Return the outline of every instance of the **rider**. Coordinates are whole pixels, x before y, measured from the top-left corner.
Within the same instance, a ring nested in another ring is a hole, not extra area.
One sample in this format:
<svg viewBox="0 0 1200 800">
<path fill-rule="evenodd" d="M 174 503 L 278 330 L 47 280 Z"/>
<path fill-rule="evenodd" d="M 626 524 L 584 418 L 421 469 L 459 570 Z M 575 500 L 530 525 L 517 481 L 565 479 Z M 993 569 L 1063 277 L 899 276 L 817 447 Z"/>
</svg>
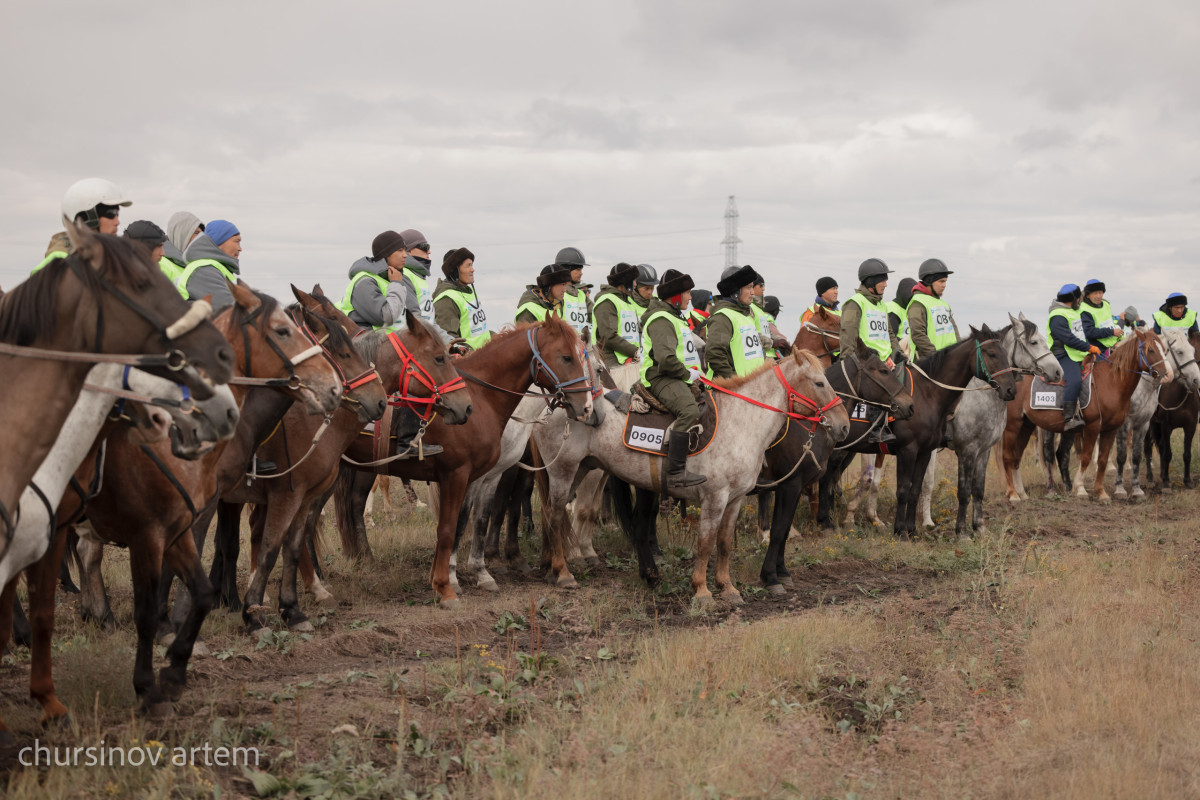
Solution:
<svg viewBox="0 0 1200 800">
<path fill-rule="evenodd" d="M 713 304 L 708 323 L 705 352 L 708 378 L 724 378 L 747 375 L 767 362 L 761 338 L 761 331 L 752 311 L 753 285 L 757 274 L 751 265 L 740 267 L 727 267 L 717 285 L 719 299 Z"/>
<path fill-rule="evenodd" d="M 939 259 L 928 259 L 919 266 L 918 275 L 920 281 L 912 289 L 911 301 L 907 308 L 907 319 L 911 345 L 916 351 L 916 358 L 923 358 L 958 342 L 960 337 L 950 306 L 943 298 L 948 276 L 954 273 Z"/>
<path fill-rule="evenodd" d="M 1143 327 L 1147 324 L 1140 316 L 1135 306 L 1130 305 L 1123 311 L 1120 321 L 1122 327 L 1131 329 L 1139 327 Z"/>
<path fill-rule="evenodd" d="M 128 207 L 132 202 L 125 197 L 124 192 L 111 182 L 98 178 L 87 178 L 79 181 L 69 187 L 62 200 L 61 213 L 63 218 L 86 226 L 92 230 L 104 234 L 115 234 L 119 226 L 119 207 Z M 32 271 L 38 271 L 55 259 L 67 257 L 72 248 L 65 229 L 53 235 L 45 252 L 44 258 Z"/>
<path fill-rule="evenodd" d="M 802 313 L 801 324 L 805 323 L 822 307 L 835 314 L 839 314 L 838 292 L 839 288 L 837 281 L 833 277 L 825 276 L 817 280 L 816 287 L 817 296 L 813 304 Z"/>
<path fill-rule="evenodd" d="M 1181 293 L 1175 292 L 1169 295 L 1165 302 L 1153 316 L 1155 334 L 1161 333 L 1163 327 L 1177 327 L 1186 328 L 1190 334 L 1197 331 L 1197 316 L 1196 312 L 1187 308 L 1187 297 Z"/>
<path fill-rule="evenodd" d="M 571 283 L 571 271 L 569 267 L 560 267 L 556 265 L 546 265 L 537 277 L 536 284 L 527 286 L 520 299 L 515 319 L 516 324 L 535 323 L 544 320 L 548 313 L 561 318 L 563 314 L 563 298 L 567 288 Z"/>
<path fill-rule="evenodd" d="M 172 215 L 168 221 L 167 232 L 168 239 L 164 244 L 164 253 L 159 265 L 164 274 L 174 283 L 187 266 L 186 250 L 197 236 L 204 231 L 205 225 L 196 215 L 182 210 Z"/>
<path fill-rule="evenodd" d="M 469 349 L 478 349 L 490 341 L 491 333 L 488 329 L 486 315 L 475 286 L 475 275 L 474 254 L 466 247 L 448 250 L 443 257 L 442 270 L 446 277 L 438 281 L 434 298 L 434 312 L 437 325 L 455 338 L 463 339 Z"/>
<path fill-rule="evenodd" d="M 176 280 L 175 285 L 185 300 L 192 300 L 211 295 L 214 314 L 233 304 L 234 300 L 226 282 L 235 283 L 240 273 L 239 256 L 242 251 L 240 230 L 232 223 L 225 220 L 214 220 L 205 225 L 205 231 L 197 236 L 186 252 L 187 265 Z"/>
<path fill-rule="evenodd" d="M 144 245 L 150 253 L 151 260 L 157 264 L 163 257 L 164 244 L 167 240 L 167 236 L 160 227 L 150 221 L 140 220 L 134 222 L 127 226 L 123 237 L 138 242 Z"/>
<path fill-rule="evenodd" d="M 637 264 L 638 276 L 634 283 L 634 291 L 630 298 L 635 305 L 641 309 L 639 318 L 644 318 L 645 313 L 654 294 L 655 287 L 660 283 L 655 268 L 648 264 Z"/>
<path fill-rule="evenodd" d="M 1065 384 L 1062 414 L 1065 421 L 1064 432 L 1082 427 L 1085 423 L 1077 411 L 1077 403 L 1082 384 L 1081 363 L 1089 353 L 1098 355 L 1102 352 L 1098 346 L 1089 344 L 1083 337 L 1083 326 L 1079 309 L 1082 295 L 1080 288 L 1075 284 L 1066 284 L 1060 290 L 1054 302 L 1050 303 L 1047 327 L 1047 339 L 1050 349 L 1062 367 Z"/>
<path fill-rule="evenodd" d="M 706 482 L 706 476 L 686 471 L 689 438 L 688 431 L 699 422 L 699 407 L 690 387 L 699 375 L 700 363 L 684 314 L 690 302 L 690 290 L 695 287 L 692 277 L 668 268 L 657 288 L 657 298 L 652 299 L 642 320 L 644 352 L 640 381 L 659 401 L 675 415 L 675 421 L 669 430 L 667 478 L 667 487 L 685 487 Z"/>
<path fill-rule="evenodd" d="M 786 347 L 788 344 L 788 340 L 777 327 L 777 320 L 781 310 L 781 306 L 779 298 L 773 295 L 768 295 L 763 298 L 762 310 L 768 318 L 768 322 L 769 332 L 773 341 L 774 347 L 778 352 L 781 348 L 781 343 Z"/>
<path fill-rule="evenodd" d="M 893 300 L 886 303 L 889 321 L 889 329 L 903 345 L 904 338 L 908 335 L 907 310 L 912 299 L 913 289 L 918 283 L 915 279 L 907 277 L 899 281 L 896 294 Z"/>
<path fill-rule="evenodd" d="M 709 308 L 712 302 L 713 296 L 712 292 L 702 289 L 694 289 L 692 293 L 692 307 L 688 317 L 689 328 L 703 339 L 706 335 L 706 323 L 710 315 Z"/>
<path fill-rule="evenodd" d="M 891 369 L 895 366 L 894 360 L 900 354 L 898 338 L 890 329 L 884 297 L 888 281 L 887 275 L 893 272 L 881 259 L 870 258 L 859 264 L 858 275 L 860 285 L 856 293 L 846 301 L 842 308 L 839 335 L 839 352 L 849 354 L 855 352 L 860 341 Z M 894 434 L 887 428 L 886 415 L 881 425 L 874 424 L 881 411 L 874 406 L 868 406 L 868 417 L 872 423 L 871 432 L 868 441 L 884 443 L 896 440 Z"/>
<path fill-rule="evenodd" d="M 1088 280 L 1083 289 L 1083 301 L 1080 307 L 1084 337 L 1089 344 L 1095 344 L 1106 352 L 1115 345 L 1123 336 L 1119 319 L 1115 316 L 1109 303 L 1104 297 L 1106 289 L 1105 284 L 1094 278 Z"/>
<path fill-rule="evenodd" d="M 778 332 L 774 327 L 774 317 L 764 311 L 763 306 L 765 294 L 765 278 L 756 271 L 752 289 L 750 308 L 760 332 L 760 339 L 765 357 L 770 361 L 778 360 L 777 348 L 787 348 L 788 342 L 780 336 L 775 336 Z"/>
<path fill-rule="evenodd" d="M 583 267 L 588 266 L 581 251 L 574 247 L 563 247 L 556 255 L 554 264 L 558 267 L 568 267 L 571 272 L 571 284 L 565 291 L 563 297 L 563 318 L 581 337 L 591 318 L 592 305 L 589 295 L 590 285 L 582 283 Z"/>
<path fill-rule="evenodd" d="M 424 235 L 418 229 L 407 229 L 399 233 L 406 246 L 407 254 L 402 271 L 402 278 L 405 289 L 405 307 L 431 324 L 435 322 L 433 308 L 433 292 L 430 285 L 431 247 Z"/>
<path fill-rule="evenodd" d="M 361 257 L 352 264 L 348 272 L 350 280 L 338 308 L 358 325 L 375 329 L 389 327 L 403 321 L 406 308 L 406 288 L 404 282 L 403 266 L 408 255 L 404 238 L 397 232 L 389 230 L 381 233 L 372 240 L 372 256 Z"/>
<path fill-rule="evenodd" d="M 610 368 L 638 357 L 641 340 L 639 317 L 642 310 L 631 301 L 631 290 L 638 274 L 637 267 L 623 262 L 615 265 L 608 274 L 606 284 L 602 285 L 592 309 L 592 327 L 603 363 Z"/>
</svg>

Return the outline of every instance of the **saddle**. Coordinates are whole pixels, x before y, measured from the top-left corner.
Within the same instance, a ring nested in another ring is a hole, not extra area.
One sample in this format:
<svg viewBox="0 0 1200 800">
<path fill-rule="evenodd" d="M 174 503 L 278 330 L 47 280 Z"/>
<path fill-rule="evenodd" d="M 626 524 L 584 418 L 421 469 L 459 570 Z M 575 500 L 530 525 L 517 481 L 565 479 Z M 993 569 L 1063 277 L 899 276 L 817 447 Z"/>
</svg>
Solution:
<svg viewBox="0 0 1200 800">
<path fill-rule="evenodd" d="M 1031 384 L 1030 395 L 1030 408 L 1036 410 L 1061 410 L 1063 406 L 1063 396 L 1066 386 L 1059 384 L 1048 384 L 1039 377 L 1035 375 Z M 1078 407 L 1080 411 L 1088 407 L 1091 397 L 1092 381 L 1093 373 L 1089 369 L 1084 376 L 1078 403 Z"/>
<path fill-rule="evenodd" d="M 623 393 L 614 401 L 611 396 L 619 393 L 611 392 L 607 396 L 618 409 L 627 411 L 622 442 L 630 449 L 654 455 L 666 456 L 669 438 L 668 429 L 675 423 L 675 416 L 670 412 L 639 383 L 634 385 L 633 394 Z M 707 448 L 714 438 L 718 423 L 716 407 L 711 390 L 703 390 L 698 399 L 700 419 L 697 429 L 689 431 L 689 456 L 699 453 Z M 641 413 L 636 399 L 644 400 L 649 410 Z"/>
</svg>

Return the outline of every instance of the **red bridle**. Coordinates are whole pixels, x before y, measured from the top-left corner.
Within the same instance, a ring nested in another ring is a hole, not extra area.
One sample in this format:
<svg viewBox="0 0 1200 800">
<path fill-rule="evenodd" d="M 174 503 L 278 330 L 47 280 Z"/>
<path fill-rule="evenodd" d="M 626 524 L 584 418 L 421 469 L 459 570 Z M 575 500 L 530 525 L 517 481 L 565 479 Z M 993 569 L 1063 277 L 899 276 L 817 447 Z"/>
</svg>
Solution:
<svg viewBox="0 0 1200 800">
<path fill-rule="evenodd" d="M 386 335 L 401 362 L 400 382 L 397 393 L 390 396 L 388 401 L 390 406 L 411 408 L 418 413 L 423 421 L 430 418 L 436 404 L 440 402 L 443 394 L 466 389 L 465 382 L 461 374 L 441 385 L 437 385 L 432 376 L 417 360 L 400 339 L 394 330 Z M 409 390 L 413 380 L 430 392 L 430 397 L 413 397 Z"/>
<path fill-rule="evenodd" d="M 788 410 L 777 408 L 720 386 L 701 376 L 698 378 L 703 384 L 726 394 L 736 397 L 754 405 L 786 416 L 795 421 L 808 421 L 813 423 L 813 431 L 817 425 L 826 423 L 824 413 L 843 402 L 839 396 L 823 406 L 816 401 L 804 395 L 789 384 L 785 378 L 780 367 L 776 364 L 773 368 L 775 374 L 787 393 L 788 403 Z M 797 400 L 814 409 L 815 415 L 806 415 L 794 410 Z"/>
</svg>

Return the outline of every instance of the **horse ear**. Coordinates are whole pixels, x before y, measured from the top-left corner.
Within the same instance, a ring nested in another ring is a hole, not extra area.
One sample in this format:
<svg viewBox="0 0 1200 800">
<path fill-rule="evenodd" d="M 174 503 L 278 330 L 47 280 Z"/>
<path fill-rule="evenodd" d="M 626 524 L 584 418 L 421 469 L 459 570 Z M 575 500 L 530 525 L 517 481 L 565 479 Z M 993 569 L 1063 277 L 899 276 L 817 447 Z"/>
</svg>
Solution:
<svg viewBox="0 0 1200 800">
<path fill-rule="evenodd" d="M 321 286 L 319 283 L 314 284 L 311 294 L 314 296 L 319 296 L 324 297 L 325 295 Z"/>
<path fill-rule="evenodd" d="M 980 332 L 974 325 L 970 325 L 969 327 L 972 337 L 978 336 Z"/>
<path fill-rule="evenodd" d="M 311 296 L 299 289 L 292 283 L 290 287 L 294 296 L 301 305 L 307 307 L 308 303 L 312 300 Z"/>
<path fill-rule="evenodd" d="M 256 311 L 261 306 L 261 301 L 257 296 L 244 282 L 240 280 L 235 284 L 226 280 L 227 285 L 233 297 L 236 304 L 241 308 L 248 312 Z"/>
<path fill-rule="evenodd" d="M 865 360 L 870 353 L 870 352 L 860 337 L 857 342 L 856 345 L 855 355 L 861 360 Z"/>
<path fill-rule="evenodd" d="M 1018 330 L 1020 327 L 1018 324 L 1018 319 L 1013 317 L 1010 312 L 1007 315 L 1014 330 Z"/>
<path fill-rule="evenodd" d="M 426 333 L 422 325 L 420 324 L 418 316 L 414 314 L 411 310 L 406 308 L 405 313 L 406 326 L 409 333 L 419 337 L 424 336 Z"/>
<path fill-rule="evenodd" d="M 63 220 L 66 233 L 71 244 L 72 252 L 78 255 L 94 270 L 99 270 L 103 263 L 103 247 L 96 236 L 84 225 L 69 221 L 64 215 Z"/>
</svg>

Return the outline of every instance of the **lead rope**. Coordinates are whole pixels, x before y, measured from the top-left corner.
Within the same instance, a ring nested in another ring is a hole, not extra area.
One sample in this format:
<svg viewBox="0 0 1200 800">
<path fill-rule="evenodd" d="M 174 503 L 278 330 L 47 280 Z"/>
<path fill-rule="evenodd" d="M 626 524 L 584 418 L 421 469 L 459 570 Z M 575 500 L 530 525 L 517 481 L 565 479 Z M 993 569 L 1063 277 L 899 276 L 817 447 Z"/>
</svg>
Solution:
<svg viewBox="0 0 1200 800">
<path fill-rule="evenodd" d="M 256 470 L 256 460 L 253 461 L 252 471 L 246 473 L 246 482 L 248 487 L 253 480 L 276 479 L 287 475 L 299 467 L 315 450 L 319 442 L 332 423 L 332 417 L 326 416 L 312 438 L 309 449 L 302 458 L 286 470 L 268 475 L 258 474 Z"/>
</svg>

